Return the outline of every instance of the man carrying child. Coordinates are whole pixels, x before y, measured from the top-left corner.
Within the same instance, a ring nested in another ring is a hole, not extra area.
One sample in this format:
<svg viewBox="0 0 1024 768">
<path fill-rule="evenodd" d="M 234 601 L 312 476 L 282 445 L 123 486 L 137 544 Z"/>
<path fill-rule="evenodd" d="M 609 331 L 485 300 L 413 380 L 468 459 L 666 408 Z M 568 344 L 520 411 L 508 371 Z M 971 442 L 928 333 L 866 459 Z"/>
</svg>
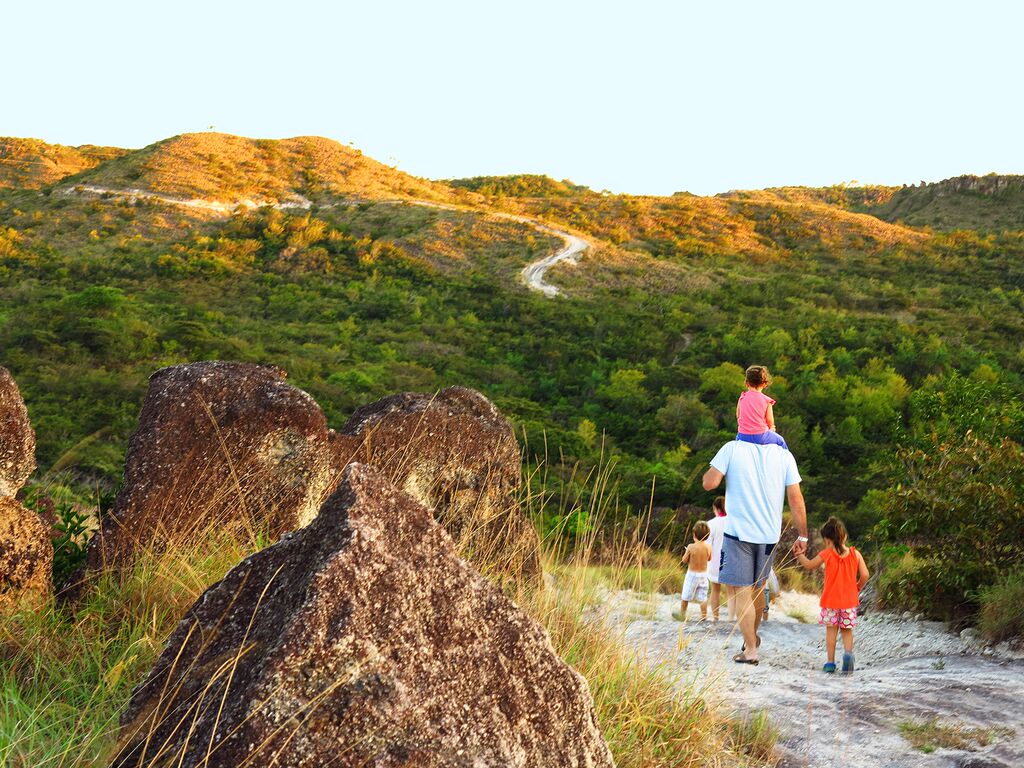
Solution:
<svg viewBox="0 0 1024 768">
<path fill-rule="evenodd" d="M 781 535 L 783 506 L 787 500 L 799 536 L 793 551 L 800 554 L 806 550 L 807 534 L 806 511 L 800 485 L 801 480 L 795 460 L 789 450 L 774 442 L 761 443 L 738 439 L 724 445 L 710 462 L 711 466 L 703 477 L 703 488 L 709 491 L 716 489 L 725 479 L 727 516 L 720 565 L 719 582 L 727 586 L 728 593 L 735 601 L 744 642 L 740 653 L 733 657 L 734 662 L 754 665 L 758 664 L 759 627 L 764 607 L 764 587 L 773 566 L 776 545 Z"/>
</svg>

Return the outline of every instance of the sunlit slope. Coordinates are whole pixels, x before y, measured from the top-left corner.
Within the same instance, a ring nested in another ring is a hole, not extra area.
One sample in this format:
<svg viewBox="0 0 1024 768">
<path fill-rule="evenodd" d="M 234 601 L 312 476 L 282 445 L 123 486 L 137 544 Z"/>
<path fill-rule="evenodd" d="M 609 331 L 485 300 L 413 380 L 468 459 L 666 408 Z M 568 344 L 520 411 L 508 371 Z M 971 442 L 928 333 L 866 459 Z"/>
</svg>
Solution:
<svg viewBox="0 0 1024 768">
<path fill-rule="evenodd" d="M 117 148 L 86 145 L 75 147 L 47 143 L 38 139 L 5 137 L 0 137 L 0 188 L 25 189 L 39 189 L 69 176 L 94 167 L 105 161 L 122 156 L 129 151 Z"/>
<path fill-rule="evenodd" d="M 779 259 L 797 252 L 813 253 L 842 251 L 847 249 L 872 250 L 920 242 L 925 234 L 851 209 L 865 198 L 859 194 L 840 199 L 838 188 L 834 194 L 801 188 L 747 192 L 711 197 L 679 193 L 667 198 L 598 193 L 566 182 L 556 182 L 544 177 L 518 176 L 457 180 L 450 183 L 482 192 L 490 204 L 560 222 L 621 249 L 642 252 L 668 260 L 709 255 L 734 255 L 754 260 Z M 871 199 L 885 198 L 886 189 L 880 187 Z"/>
<path fill-rule="evenodd" d="M 303 198 L 319 200 L 327 196 L 354 196 L 372 199 L 400 197 L 445 200 L 454 195 L 449 187 L 414 177 L 365 156 L 360 151 L 322 137 L 300 137 L 280 140 L 254 139 L 219 133 L 195 133 L 172 137 L 126 155 L 81 174 L 71 181 L 116 189 L 138 189 L 171 196 L 233 202 L 245 200 L 277 202 Z"/>
</svg>

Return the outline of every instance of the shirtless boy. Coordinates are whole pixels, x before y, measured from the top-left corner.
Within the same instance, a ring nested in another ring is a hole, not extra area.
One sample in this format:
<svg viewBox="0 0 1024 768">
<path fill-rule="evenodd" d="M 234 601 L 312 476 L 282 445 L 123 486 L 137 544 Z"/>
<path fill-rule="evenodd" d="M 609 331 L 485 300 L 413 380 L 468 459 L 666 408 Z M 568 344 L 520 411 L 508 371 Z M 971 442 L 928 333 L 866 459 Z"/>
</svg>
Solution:
<svg viewBox="0 0 1024 768">
<path fill-rule="evenodd" d="M 700 603 L 702 621 L 707 618 L 707 600 L 709 584 L 707 569 L 712 552 L 711 546 L 708 542 L 710 531 L 709 527 L 705 521 L 699 521 L 694 525 L 693 534 L 694 543 L 688 546 L 682 560 L 682 564 L 689 566 L 683 582 L 681 597 L 680 619 L 685 622 L 689 602 L 696 601 Z"/>
</svg>

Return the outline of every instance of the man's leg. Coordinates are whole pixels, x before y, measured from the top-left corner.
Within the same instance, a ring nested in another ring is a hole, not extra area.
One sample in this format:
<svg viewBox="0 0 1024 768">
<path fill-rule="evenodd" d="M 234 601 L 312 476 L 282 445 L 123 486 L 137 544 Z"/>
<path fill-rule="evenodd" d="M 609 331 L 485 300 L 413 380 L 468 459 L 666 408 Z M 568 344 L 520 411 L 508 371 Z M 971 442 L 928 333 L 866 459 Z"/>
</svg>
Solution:
<svg viewBox="0 0 1024 768">
<path fill-rule="evenodd" d="M 738 617 L 738 622 L 744 641 L 745 650 L 743 654 L 748 660 L 755 660 L 759 657 L 756 641 L 756 626 L 755 605 L 753 599 L 751 587 L 738 587 L 728 586 L 730 597 L 734 599 Z"/>
<path fill-rule="evenodd" d="M 760 585 L 756 585 L 751 588 L 751 598 L 754 610 L 754 626 L 755 636 L 759 629 L 762 619 L 766 602 L 764 583 Z"/>
</svg>

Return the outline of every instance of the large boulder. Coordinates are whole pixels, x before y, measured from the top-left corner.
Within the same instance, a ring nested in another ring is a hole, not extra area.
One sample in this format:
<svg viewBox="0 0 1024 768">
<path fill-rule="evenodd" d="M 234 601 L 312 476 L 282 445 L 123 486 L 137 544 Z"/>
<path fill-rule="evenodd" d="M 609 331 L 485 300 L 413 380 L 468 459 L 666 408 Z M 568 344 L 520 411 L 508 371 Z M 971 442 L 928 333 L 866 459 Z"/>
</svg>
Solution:
<svg viewBox="0 0 1024 768">
<path fill-rule="evenodd" d="M 53 566 L 53 548 L 50 529 L 37 515 L 13 499 L 0 497 L 0 614 L 9 614 L 21 607 L 39 605 L 46 601 L 51 593 Z"/>
<path fill-rule="evenodd" d="M 36 604 L 45 600 L 51 592 L 53 551 L 49 528 L 37 515 L 20 504 L 15 497 L 35 468 L 35 435 L 28 418 L 27 409 L 15 380 L 7 369 L 0 367 L 0 613 L 8 613 L 26 604 Z"/>
<path fill-rule="evenodd" d="M 426 506 L 449 532 L 463 554 L 488 575 L 532 582 L 540 575 L 539 542 L 535 527 L 520 511 L 518 498 L 522 472 L 520 450 L 512 427 L 493 404 L 476 390 L 453 386 L 435 394 L 405 393 L 387 397 L 356 410 L 340 432 L 357 443 L 353 458 L 378 468 L 390 481 Z"/>
<path fill-rule="evenodd" d="M 336 486 L 340 465 L 338 436 L 327 427 L 323 412 L 309 394 L 286 383 L 284 370 L 271 366 L 211 361 L 163 368 L 152 374 L 138 425 L 127 448 L 123 488 L 90 544 L 87 562 L 88 570 L 131 564 L 137 549 L 231 530 L 266 533 L 273 539 L 310 521 Z"/>
<path fill-rule="evenodd" d="M 557 657 L 544 630 L 458 555 L 449 536 L 425 508 L 369 467 L 355 463 L 347 467 L 340 485 L 311 524 L 241 562 L 198 600 L 176 628 L 151 673 L 137 688 L 122 719 L 122 736 L 113 767 L 282 765 L 297 768 L 374 766 L 475 767 L 612 766 L 611 756 L 600 734 L 586 681 Z"/>
<path fill-rule="evenodd" d="M 0 367 L 0 497 L 13 498 L 35 469 L 35 435 L 30 423 L 26 406 L 14 378 L 6 368 Z"/>
</svg>

